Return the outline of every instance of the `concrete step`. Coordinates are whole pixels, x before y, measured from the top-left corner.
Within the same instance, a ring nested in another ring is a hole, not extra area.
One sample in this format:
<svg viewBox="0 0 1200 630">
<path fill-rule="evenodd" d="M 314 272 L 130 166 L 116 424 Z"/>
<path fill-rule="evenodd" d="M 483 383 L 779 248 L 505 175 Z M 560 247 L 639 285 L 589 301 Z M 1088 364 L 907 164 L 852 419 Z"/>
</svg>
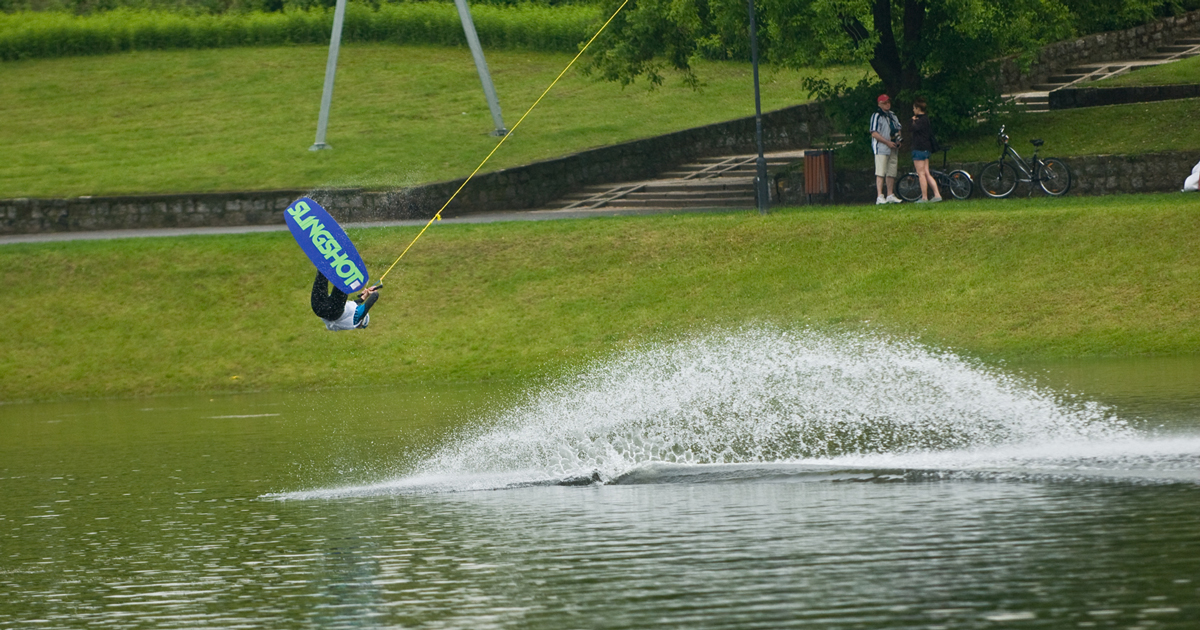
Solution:
<svg viewBox="0 0 1200 630">
<path fill-rule="evenodd" d="M 712 197 L 716 198 L 720 197 L 744 195 L 748 192 L 753 193 L 753 186 L 742 186 L 744 187 L 731 188 L 720 190 L 663 190 L 659 189 L 638 191 L 625 196 L 625 198 L 671 197 L 686 198 Z"/>
<path fill-rule="evenodd" d="M 701 158 L 658 175 L 656 179 L 621 184 L 591 185 L 543 206 L 547 210 L 556 210 L 676 208 L 753 208 L 756 204 L 754 185 L 757 168 L 757 155 L 739 155 Z M 777 170 L 803 160 L 803 152 L 794 151 L 765 156 L 768 169 Z"/>
<path fill-rule="evenodd" d="M 692 199 L 627 199 L 604 206 L 606 208 L 731 208 L 748 208 L 756 206 L 756 200 L 753 195 L 737 198 L 712 199 L 703 197 Z"/>
<path fill-rule="evenodd" d="M 1085 75 L 1103 71 L 1104 72 L 1112 72 L 1120 69 L 1126 67 L 1126 64 L 1096 63 L 1091 64 L 1085 64 L 1068 68 L 1063 72 L 1066 74 L 1081 74 Z"/>
<path fill-rule="evenodd" d="M 698 182 L 671 180 L 649 183 L 641 192 L 666 193 L 718 193 L 731 190 L 753 189 L 753 178 L 719 178 L 710 180 L 702 180 Z"/>
<path fill-rule="evenodd" d="M 602 206 L 606 208 L 641 207 L 726 207 L 751 206 L 755 205 L 755 197 L 751 194 L 734 197 L 657 198 L 653 197 L 626 199 Z"/>
<path fill-rule="evenodd" d="M 700 181 L 712 179 L 737 179 L 745 177 L 753 177 L 756 171 L 753 167 L 746 169 L 739 169 L 727 171 L 719 173 L 709 173 L 693 170 L 676 170 L 667 172 L 660 175 L 664 179 L 683 179 L 689 181 Z"/>
<path fill-rule="evenodd" d="M 718 190 L 678 190 L 659 188 L 634 192 L 617 197 L 600 199 L 578 198 L 574 195 L 561 198 L 545 206 L 551 209 L 563 209 L 573 206 L 577 208 L 612 207 L 655 205 L 666 207 L 682 204 L 687 206 L 726 205 L 743 200 L 748 197 L 753 204 L 754 192 L 752 184 L 740 187 Z"/>
<path fill-rule="evenodd" d="M 702 170 L 706 169 L 715 171 L 719 170 L 728 169 L 749 168 L 753 169 L 757 162 L 755 157 L 747 160 L 740 160 L 736 162 L 726 162 L 703 160 L 678 166 L 679 170 Z M 802 160 L 802 157 L 793 158 L 766 157 L 765 160 L 768 165 L 785 165 L 795 161 Z"/>
<path fill-rule="evenodd" d="M 752 162 L 757 159 L 757 155 L 750 154 L 735 156 L 714 156 L 698 158 L 695 162 L 708 164 L 726 162 L 748 161 Z M 778 160 L 785 161 L 793 159 L 802 159 L 803 155 L 803 151 L 796 151 L 786 154 L 767 154 L 763 157 L 768 160 Z"/>
<path fill-rule="evenodd" d="M 725 167 L 718 170 L 705 170 L 689 165 L 685 167 L 663 173 L 659 177 L 666 178 L 672 178 L 693 180 L 737 178 L 746 176 L 753 177 L 758 169 L 755 163 L 750 164 Z M 767 169 L 778 169 L 789 165 L 792 161 L 767 161 Z"/>
</svg>

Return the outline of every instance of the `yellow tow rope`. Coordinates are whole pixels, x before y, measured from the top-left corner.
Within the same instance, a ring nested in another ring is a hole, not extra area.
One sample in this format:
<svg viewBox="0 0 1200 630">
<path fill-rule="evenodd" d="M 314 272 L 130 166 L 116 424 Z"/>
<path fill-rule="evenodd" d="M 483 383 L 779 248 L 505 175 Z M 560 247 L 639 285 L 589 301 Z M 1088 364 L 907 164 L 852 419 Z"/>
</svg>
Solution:
<svg viewBox="0 0 1200 630">
<path fill-rule="evenodd" d="M 504 136 L 500 140 L 484 159 L 426 224 L 392 264 L 380 277 L 378 281 L 381 285 L 383 280 L 416 242 L 421 237 L 434 221 L 440 221 L 442 212 L 481 169 L 498 149 L 511 135 L 573 65 L 627 4 L 630 0 L 625 0 L 583 47 L 579 52 L 521 117 L 508 133 Z"/>
</svg>

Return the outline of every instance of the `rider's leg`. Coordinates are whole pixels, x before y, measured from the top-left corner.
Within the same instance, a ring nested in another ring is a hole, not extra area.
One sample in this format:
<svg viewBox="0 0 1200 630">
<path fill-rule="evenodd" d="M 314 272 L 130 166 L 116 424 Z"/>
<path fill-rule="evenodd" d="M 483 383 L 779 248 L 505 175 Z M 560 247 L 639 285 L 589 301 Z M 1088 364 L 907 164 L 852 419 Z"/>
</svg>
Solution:
<svg viewBox="0 0 1200 630">
<path fill-rule="evenodd" d="M 330 291 L 327 279 L 318 271 L 315 278 L 311 295 L 311 306 L 314 314 L 323 319 L 333 321 L 338 319 L 342 316 L 347 298 L 346 294 L 335 288 Z"/>
</svg>

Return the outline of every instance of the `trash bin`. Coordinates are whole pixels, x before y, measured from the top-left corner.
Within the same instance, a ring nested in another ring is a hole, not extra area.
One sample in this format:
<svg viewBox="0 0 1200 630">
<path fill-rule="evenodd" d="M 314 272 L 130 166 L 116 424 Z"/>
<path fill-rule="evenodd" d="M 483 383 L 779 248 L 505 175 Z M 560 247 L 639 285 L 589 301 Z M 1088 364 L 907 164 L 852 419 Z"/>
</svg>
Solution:
<svg viewBox="0 0 1200 630">
<path fill-rule="evenodd" d="M 827 195 L 829 200 L 833 200 L 833 153 L 829 150 L 804 151 L 805 193 L 810 204 L 814 195 Z"/>
</svg>

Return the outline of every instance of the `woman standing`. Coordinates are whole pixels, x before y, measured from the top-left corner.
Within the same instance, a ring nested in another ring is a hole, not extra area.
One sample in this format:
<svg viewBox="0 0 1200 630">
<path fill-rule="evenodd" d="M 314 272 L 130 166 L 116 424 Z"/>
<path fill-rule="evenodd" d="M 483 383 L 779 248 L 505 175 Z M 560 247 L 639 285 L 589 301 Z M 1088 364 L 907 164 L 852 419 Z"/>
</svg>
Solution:
<svg viewBox="0 0 1200 630">
<path fill-rule="evenodd" d="M 914 113 L 912 127 L 913 140 L 912 145 L 912 157 L 921 188 L 921 199 L 918 203 L 942 201 L 936 182 L 930 173 L 929 162 L 933 150 L 934 138 L 932 128 L 927 113 L 927 103 L 923 97 L 918 97 L 913 104 Z"/>
</svg>

